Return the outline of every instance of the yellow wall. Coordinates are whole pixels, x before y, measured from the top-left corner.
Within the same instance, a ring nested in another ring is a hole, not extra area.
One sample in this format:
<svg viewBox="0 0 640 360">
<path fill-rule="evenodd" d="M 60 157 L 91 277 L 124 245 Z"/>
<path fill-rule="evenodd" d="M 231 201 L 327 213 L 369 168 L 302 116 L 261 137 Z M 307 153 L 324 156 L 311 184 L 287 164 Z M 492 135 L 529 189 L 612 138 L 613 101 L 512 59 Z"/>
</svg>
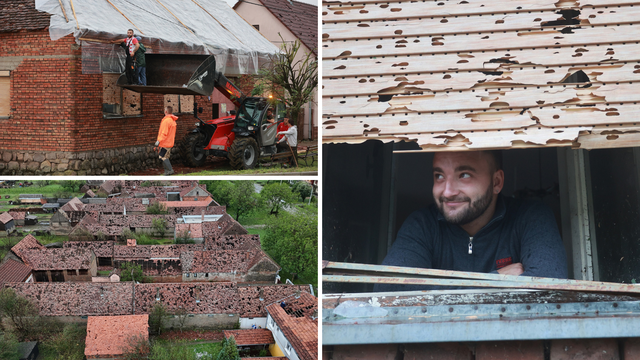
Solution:
<svg viewBox="0 0 640 360">
<path fill-rule="evenodd" d="M 276 357 L 284 357 L 285 355 L 282 351 L 277 344 L 270 344 L 269 346 L 269 350 L 271 354 L 271 356 Z"/>
</svg>

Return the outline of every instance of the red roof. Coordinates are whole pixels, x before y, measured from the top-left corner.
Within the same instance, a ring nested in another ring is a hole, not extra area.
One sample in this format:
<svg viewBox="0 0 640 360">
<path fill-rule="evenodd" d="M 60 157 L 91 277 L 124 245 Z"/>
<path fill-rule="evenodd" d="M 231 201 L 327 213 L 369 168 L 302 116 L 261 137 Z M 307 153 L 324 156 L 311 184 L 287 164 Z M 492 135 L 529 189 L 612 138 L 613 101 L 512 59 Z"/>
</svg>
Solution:
<svg viewBox="0 0 640 360">
<path fill-rule="evenodd" d="M 86 357 L 93 356 L 111 357 L 123 354 L 124 350 L 123 346 L 127 345 L 131 338 L 136 337 L 140 337 L 145 340 L 148 340 L 148 314 L 142 315 L 104 316 L 88 316 L 87 331 L 85 350 Z"/>
<path fill-rule="evenodd" d="M 209 196 L 203 200 L 195 201 L 158 201 L 163 204 L 168 208 L 191 207 L 206 207 L 214 200 Z"/>
<path fill-rule="evenodd" d="M 14 219 L 8 212 L 5 212 L 0 214 L 0 223 L 2 223 L 6 224 Z"/>
<path fill-rule="evenodd" d="M 318 360 L 318 318 L 312 319 L 311 315 L 318 309 L 318 302 L 317 298 L 305 292 L 301 292 L 298 298 L 294 296 L 290 296 L 284 299 L 286 305 L 284 310 L 280 305 L 280 301 L 267 306 L 267 312 L 274 320 L 301 360 Z"/>
<path fill-rule="evenodd" d="M 12 259 L 8 259 L 5 263 L 0 266 L 0 283 L 9 282 L 24 282 L 27 278 L 31 272 L 31 268 L 28 266 Z"/>
<path fill-rule="evenodd" d="M 198 239 L 203 238 L 203 228 L 201 223 L 194 223 L 190 224 L 176 224 L 175 227 L 176 234 L 180 235 L 180 234 L 186 230 L 189 234 L 189 237 L 193 239 Z"/>
<path fill-rule="evenodd" d="M 13 0 L 9 1 L 0 1 L 0 32 L 16 32 L 22 30 L 39 30 L 47 28 L 50 22 L 50 15 L 46 13 L 40 12 L 35 9 L 35 2 L 32 0 Z"/>
<path fill-rule="evenodd" d="M 9 213 L 13 218 L 15 220 L 24 220 L 26 215 L 26 212 L 9 212 Z"/>
<path fill-rule="evenodd" d="M 260 0 L 269 11 L 284 25 L 308 48 L 317 56 L 318 50 L 318 6 L 313 5 L 293 0 Z"/>
<path fill-rule="evenodd" d="M 240 346 L 261 345 L 268 344 L 274 344 L 275 342 L 273 335 L 271 331 L 267 329 L 247 329 L 245 330 L 224 330 L 223 333 L 227 339 L 231 336 L 233 336 L 237 345 Z"/>
<path fill-rule="evenodd" d="M 24 261 L 26 260 L 23 257 L 23 252 L 32 249 L 40 249 L 44 251 L 45 247 L 39 243 L 37 239 L 30 234 L 29 234 L 14 246 L 11 249 L 14 253 Z"/>
<path fill-rule="evenodd" d="M 23 261 L 37 271 L 46 270 L 65 270 L 81 269 L 86 270 L 90 269 L 92 257 L 92 252 L 90 249 L 72 248 L 52 248 L 43 250 L 39 249 L 22 251 L 22 257 Z"/>
</svg>

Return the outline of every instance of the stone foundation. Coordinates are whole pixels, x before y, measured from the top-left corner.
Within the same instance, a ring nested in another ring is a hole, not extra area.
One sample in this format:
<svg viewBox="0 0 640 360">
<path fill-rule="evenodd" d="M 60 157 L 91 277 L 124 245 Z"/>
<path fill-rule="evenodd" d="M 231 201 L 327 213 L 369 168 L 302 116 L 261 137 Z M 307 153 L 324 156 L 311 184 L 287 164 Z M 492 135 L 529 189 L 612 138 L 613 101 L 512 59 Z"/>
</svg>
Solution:
<svg viewBox="0 0 640 360">
<path fill-rule="evenodd" d="M 20 150 L 0 150 L 0 175 L 115 175 L 126 174 L 132 171 L 139 171 L 151 167 L 163 167 L 157 153 L 153 150 L 154 145 L 148 145 L 127 147 L 81 152 L 64 152 Z M 180 159 L 177 151 L 171 155 L 172 162 Z"/>
</svg>

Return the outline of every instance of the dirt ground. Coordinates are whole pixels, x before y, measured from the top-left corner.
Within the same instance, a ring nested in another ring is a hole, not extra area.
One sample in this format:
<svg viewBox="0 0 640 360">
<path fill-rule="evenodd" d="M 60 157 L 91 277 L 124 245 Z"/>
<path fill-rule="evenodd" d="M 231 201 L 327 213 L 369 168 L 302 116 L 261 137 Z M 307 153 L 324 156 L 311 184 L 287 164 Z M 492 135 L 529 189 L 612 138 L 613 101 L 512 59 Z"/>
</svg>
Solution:
<svg viewBox="0 0 640 360">
<path fill-rule="evenodd" d="M 174 170 L 175 174 L 188 174 L 205 170 L 232 170 L 227 159 L 221 157 L 209 156 L 202 167 L 194 168 L 184 166 L 181 161 L 177 160 L 175 161 L 171 161 L 173 170 Z M 158 167 L 148 168 L 147 169 L 130 173 L 127 175 L 152 176 L 163 175 L 164 169 L 160 164 Z M 298 153 L 305 151 L 310 146 L 317 144 L 317 140 L 309 141 L 311 140 L 303 140 L 298 145 Z"/>
</svg>

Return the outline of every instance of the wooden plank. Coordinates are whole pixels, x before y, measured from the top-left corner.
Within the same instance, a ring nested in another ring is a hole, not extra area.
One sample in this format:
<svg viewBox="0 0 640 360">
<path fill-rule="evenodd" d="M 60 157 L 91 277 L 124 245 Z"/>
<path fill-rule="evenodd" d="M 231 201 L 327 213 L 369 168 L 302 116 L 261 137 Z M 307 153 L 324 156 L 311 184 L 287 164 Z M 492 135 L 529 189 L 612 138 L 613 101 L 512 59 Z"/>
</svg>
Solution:
<svg viewBox="0 0 640 360">
<path fill-rule="evenodd" d="M 180 108 L 180 102 L 179 95 L 177 94 L 165 94 L 164 97 L 164 109 L 168 106 L 172 106 L 173 110 L 174 113 L 178 113 Z"/>
<path fill-rule="evenodd" d="M 533 108 L 543 106 L 588 105 L 614 103 L 636 102 L 640 100 L 640 93 L 636 92 L 637 83 L 621 83 L 617 85 L 611 84 L 595 84 L 588 88 L 578 88 L 573 85 L 550 85 L 539 90 L 537 86 L 523 87 L 509 87 L 509 86 L 472 89 L 465 91 L 454 91 L 436 92 L 431 94 L 395 96 L 387 101 L 380 101 L 381 97 L 376 95 L 359 97 L 346 96 L 323 99 L 323 115 L 340 116 L 377 115 L 392 113 L 470 111 L 468 110 L 480 111 Z"/>
<path fill-rule="evenodd" d="M 523 48 L 505 50 L 498 52 L 475 52 L 467 51 L 454 54 L 435 54 L 420 56 L 387 56 L 357 59 L 350 56 L 343 56 L 338 59 L 324 58 L 323 63 L 323 78 L 351 76 L 381 75 L 440 72 L 471 71 L 488 71 L 507 66 L 511 68 L 533 66 L 582 66 L 626 62 L 640 62 L 638 47 L 635 43 L 625 45 L 619 44 L 595 46 L 597 45 L 540 49 Z M 512 61 L 512 66 L 503 61 Z"/>
<path fill-rule="evenodd" d="M 375 19 L 397 18 L 400 12 L 404 14 L 418 14 L 425 17 L 438 16 L 464 16 L 474 14 L 489 14 L 494 13 L 517 12 L 522 10 L 533 11 L 551 11 L 557 8 L 554 0 L 538 1 L 534 0 L 508 1 L 488 1 L 484 2 L 472 1 L 463 2 L 459 1 L 426 1 L 422 2 L 408 1 L 381 2 L 373 0 L 369 2 L 364 1 L 330 2 L 323 2 L 322 17 L 323 22 L 340 21 L 345 21 L 375 13 Z"/>
<path fill-rule="evenodd" d="M 596 134 L 581 135 L 577 141 L 579 143 L 579 147 L 585 149 L 621 148 L 632 147 L 637 147 L 640 143 L 640 131 L 635 133 L 611 134 L 610 135 Z"/>
<path fill-rule="evenodd" d="M 116 85 L 117 80 L 121 74 L 109 73 L 103 73 L 103 103 L 108 104 L 120 104 L 120 92 L 121 88 Z"/>
<path fill-rule="evenodd" d="M 563 16 L 555 10 L 541 12 L 507 13 L 502 13 L 490 15 L 456 16 L 443 15 L 437 16 L 414 13 L 395 12 L 397 18 L 390 18 L 380 21 L 376 11 L 363 14 L 356 14 L 350 19 L 342 19 L 348 23 L 324 21 L 322 29 L 324 40 L 361 39 L 388 37 L 397 37 L 399 29 L 402 36 L 418 36 L 456 34 L 465 34 L 470 32 L 469 24 L 473 23 L 472 34 L 485 33 L 536 30 L 549 29 L 560 30 L 566 27 L 587 26 L 591 25 L 598 26 L 615 26 L 619 24 L 639 22 L 640 16 L 640 7 L 627 6 L 619 8 L 611 9 L 602 7 L 581 9 L 581 14 L 574 18 L 581 22 L 575 24 L 567 25 L 557 24 L 553 27 L 553 21 L 564 20 Z M 389 11 L 378 7 L 377 10 Z"/>
<path fill-rule="evenodd" d="M 605 44 L 631 42 L 635 43 L 640 32 L 640 24 L 623 25 L 612 27 L 589 26 L 576 29 L 571 33 L 566 34 L 559 31 L 549 30 L 484 34 L 473 34 L 457 36 L 452 35 L 419 37 L 398 35 L 398 38 L 388 38 L 354 41 L 356 40 L 323 40 L 323 58 L 333 58 L 338 57 L 346 51 L 349 51 L 351 56 L 358 57 L 400 55 L 411 55 L 475 51 L 487 51 L 502 50 L 520 46 L 530 48 L 562 46 L 585 46 L 591 44 Z M 399 44 L 398 41 L 406 41 Z"/>
<path fill-rule="evenodd" d="M 453 91 L 467 90 L 482 83 L 496 83 L 495 87 L 517 85 L 527 86 L 532 85 L 545 87 L 551 84 L 557 85 L 572 74 L 578 71 L 582 71 L 594 82 L 600 81 L 610 83 L 636 81 L 640 80 L 640 64 L 624 64 L 620 63 L 611 65 L 572 67 L 519 67 L 506 65 L 495 70 L 501 74 L 497 75 L 491 72 L 466 71 L 429 73 L 419 75 L 415 74 L 393 76 L 387 75 L 380 77 L 366 77 L 330 78 L 323 81 L 323 97 L 329 97 L 333 96 L 390 94 L 429 93 L 448 90 Z"/>
<path fill-rule="evenodd" d="M 183 113 L 193 113 L 193 108 L 194 96 L 192 95 L 180 95 L 180 112 Z"/>
</svg>

